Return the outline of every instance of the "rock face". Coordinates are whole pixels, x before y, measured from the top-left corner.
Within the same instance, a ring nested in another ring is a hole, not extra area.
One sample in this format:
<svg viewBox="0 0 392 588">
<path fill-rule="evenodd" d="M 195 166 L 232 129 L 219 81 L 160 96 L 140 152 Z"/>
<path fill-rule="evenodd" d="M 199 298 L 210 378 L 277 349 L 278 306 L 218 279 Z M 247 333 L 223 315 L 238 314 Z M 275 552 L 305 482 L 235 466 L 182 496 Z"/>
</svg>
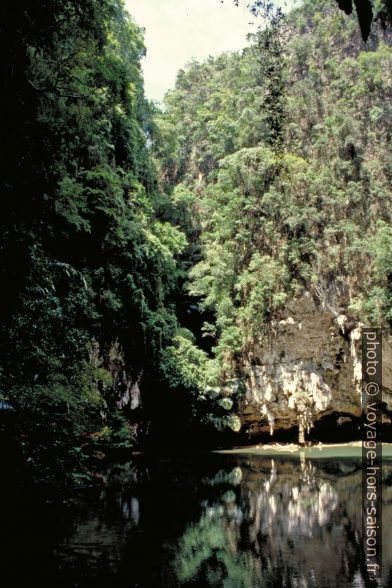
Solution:
<svg viewBox="0 0 392 588">
<path fill-rule="evenodd" d="M 311 428 L 316 421 L 327 415 L 337 413 L 337 419 L 346 419 L 352 416 L 359 417 L 361 413 L 361 326 L 367 326 L 355 321 L 340 307 L 341 315 L 333 308 L 317 307 L 310 295 L 306 294 L 288 306 L 281 320 L 271 322 L 268 334 L 254 346 L 245 366 L 248 377 L 247 389 L 241 408 L 241 421 L 248 433 L 273 432 L 278 429 L 286 429 L 296 425 L 305 432 Z M 387 340 L 387 336 L 383 336 L 383 401 L 386 406 L 384 421 L 390 423 L 387 413 L 392 407 L 392 348 Z"/>
<path fill-rule="evenodd" d="M 124 355 L 117 341 L 111 347 L 109 353 L 109 360 L 108 367 L 113 379 L 112 389 L 116 397 L 118 407 L 122 409 L 127 407 L 131 410 L 135 410 L 141 406 L 141 392 L 139 387 L 142 376 L 142 371 L 138 376 L 135 381 L 131 376 L 126 368 L 126 363 Z"/>
<path fill-rule="evenodd" d="M 124 409 L 134 410 L 141 407 L 142 403 L 141 399 L 140 382 L 143 374 L 140 372 L 136 379 L 132 377 L 127 367 L 124 353 L 117 340 L 111 345 L 106 357 L 103 357 L 102 351 L 99 344 L 95 339 L 90 342 L 89 357 L 91 364 L 95 367 L 104 366 L 107 370 L 111 377 L 111 385 L 107 387 L 115 405 L 119 408 Z"/>
</svg>

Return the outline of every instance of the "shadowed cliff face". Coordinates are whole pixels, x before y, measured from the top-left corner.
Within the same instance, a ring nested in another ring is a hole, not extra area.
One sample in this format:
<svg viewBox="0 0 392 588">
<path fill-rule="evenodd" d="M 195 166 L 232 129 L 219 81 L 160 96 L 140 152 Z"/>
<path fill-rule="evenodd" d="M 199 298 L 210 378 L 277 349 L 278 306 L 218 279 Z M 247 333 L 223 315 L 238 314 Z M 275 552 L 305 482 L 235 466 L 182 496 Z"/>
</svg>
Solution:
<svg viewBox="0 0 392 588">
<path fill-rule="evenodd" d="M 268 335 L 259 341 L 245 359 L 245 369 L 248 375 L 248 386 L 242 405 L 241 417 L 245 428 L 250 434 L 279 430 L 297 426 L 302 422 L 304 428 L 308 433 L 315 423 L 323 417 L 336 413 L 336 426 L 341 426 L 349 421 L 351 417 L 358 418 L 361 412 L 361 326 L 365 326 L 351 318 L 347 310 L 347 305 L 343 305 L 337 296 L 326 296 L 317 306 L 308 294 L 288 306 L 282 318 L 271 322 Z M 391 423 L 388 412 L 392 410 L 392 349 L 385 336 L 383 342 L 383 400 L 385 404 L 384 423 Z"/>
</svg>

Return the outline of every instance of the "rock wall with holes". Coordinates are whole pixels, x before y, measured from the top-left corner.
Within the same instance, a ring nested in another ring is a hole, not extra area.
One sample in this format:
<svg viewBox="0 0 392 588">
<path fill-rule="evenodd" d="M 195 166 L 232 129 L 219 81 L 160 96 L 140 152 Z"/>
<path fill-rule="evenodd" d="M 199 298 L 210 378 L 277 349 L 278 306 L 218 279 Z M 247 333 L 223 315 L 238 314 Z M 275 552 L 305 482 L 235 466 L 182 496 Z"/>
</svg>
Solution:
<svg viewBox="0 0 392 588">
<path fill-rule="evenodd" d="M 272 434 L 277 430 L 300 426 L 306 435 L 318 420 L 327 415 L 335 414 L 338 425 L 346 419 L 361 416 L 361 327 L 365 326 L 350 317 L 346 306 L 336 303 L 331 307 L 316 305 L 311 295 L 307 294 L 289 304 L 280 320 L 271 321 L 267 336 L 256 343 L 245 361 L 245 371 L 247 375 L 246 393 L 242 402 L 240 415 L 244 430 L 250 434 L 268 432 Z M 383 395 L 384 408 L 383 421 L 391 423 L 389 412 L 392 408 L 392 348 L 388 340 L 388 334 L 383 334 Z"/>
</svg>

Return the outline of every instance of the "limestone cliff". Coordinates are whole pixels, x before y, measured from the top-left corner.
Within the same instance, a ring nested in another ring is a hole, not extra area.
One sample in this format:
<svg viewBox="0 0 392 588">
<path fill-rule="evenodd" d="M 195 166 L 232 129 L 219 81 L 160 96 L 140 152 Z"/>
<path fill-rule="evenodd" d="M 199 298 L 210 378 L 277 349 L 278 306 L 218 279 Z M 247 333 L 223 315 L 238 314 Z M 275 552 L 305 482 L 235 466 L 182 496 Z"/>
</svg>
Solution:
<svg viewBox="0 0 392 588">
<path fill-rule="evenodd" d="M 127 408 L 131 411 L 141 407 L 141 398 L 140 383 L 142 376 L 142 372 L 135 378 L 130 372 L 128 368 L 124 353 L 118 341 L 113 342 L 106 354 L 102 352 L 99 343 L 95 340 L 90 341 L 89 354 L 90 363 L 96 368 L 102 366 L 107 372 L 109 379 L 105 386 L 105 396 L 110 398 L 115 406 L 121 409 Z M 103 381 L 96 383 L 102 386 Z"/>
<path fill-rule="evenodd" d="M 245 396 L 241 406 L 241 419 L 245 429 L 251 434 L 268 431 L 272 434 L 277 429 L 285 429 L 294 426 L 309 430 L 321 417 L 335 413 L 338 425 L 347 418 L 361 416 L 361 326 L 365 326 L 352 318 L 344 306 L 326 307 L 317 305 L 308 293 L 287 306 L 285 313 L 280 320 L 271 321 L 267 335 L 258 341 L 246 359 L 245 370 L 248 376 Z M 385 405 L 384 422 L 390 422 L 387 412 L 392 410 L 392 348 L 385 333 L 383 339 L 383 401 Z"/>
</svg>

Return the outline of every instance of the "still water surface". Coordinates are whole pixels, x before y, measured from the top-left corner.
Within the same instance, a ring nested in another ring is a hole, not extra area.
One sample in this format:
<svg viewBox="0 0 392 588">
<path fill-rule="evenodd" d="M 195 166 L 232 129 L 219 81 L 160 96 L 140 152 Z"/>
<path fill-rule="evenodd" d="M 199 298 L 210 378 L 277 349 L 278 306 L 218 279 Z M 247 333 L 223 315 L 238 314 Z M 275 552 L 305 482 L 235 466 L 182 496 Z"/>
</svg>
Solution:
<svg viewBox="0 0 392 588">
<path fill-rule="evenodd" d="M 360 587 L 368 585 L 361 550 L 361 477 L 360 460 L 356 457 L 317 459 L 285 455 L 210 454 L 206 456 L 171 459 L 138 457 L 128 464 L 113 466 L 104 476 L 102 488 L 78 490 L 77 505 L 71 508 L 64 506 L 64 513 L 49 518 L 42 529 L 21 529 L 26 553 L 19 553 L 17 566 L 8 585 L 87 587 L 219 587 L 227 588 L 286 587 L 311 588 Z M 384 461 L 383 512 L 383 546 L 384 586 L 392 586 L 392 461 Z M 23 565 L 28 567 L 28 580 L 21 581 Z"/>
</svg>

